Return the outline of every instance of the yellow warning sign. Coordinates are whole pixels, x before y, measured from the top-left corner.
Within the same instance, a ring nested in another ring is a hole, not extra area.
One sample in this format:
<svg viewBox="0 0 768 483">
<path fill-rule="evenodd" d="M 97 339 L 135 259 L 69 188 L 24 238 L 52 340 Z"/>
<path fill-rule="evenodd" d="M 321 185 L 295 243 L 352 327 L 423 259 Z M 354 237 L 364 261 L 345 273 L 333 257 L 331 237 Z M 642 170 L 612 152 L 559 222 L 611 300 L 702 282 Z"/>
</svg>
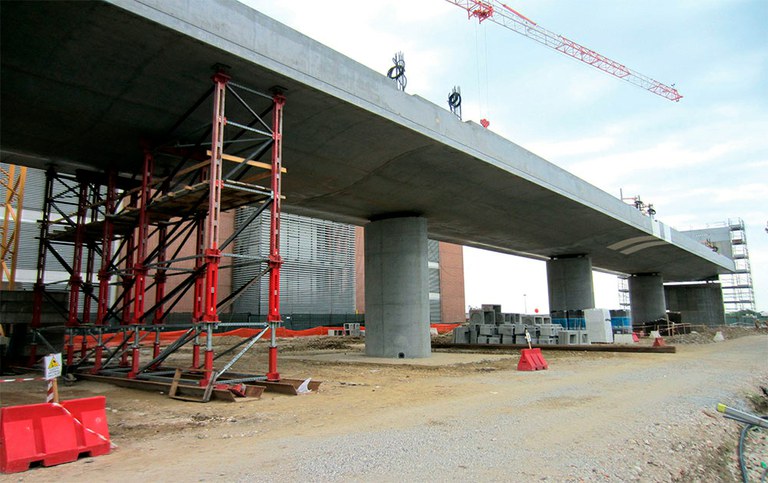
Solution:
<svg viewBox="0 0 768 483">
<path fill-rule="evenodd" d="M 50 354 L 44 357 L 43 362 L 44 374 L 44 378 L 47 380 L 54 379 L 61 376 L 62 370 L 62 356 L 61 352 L 56 354 Z"/>
</svg>

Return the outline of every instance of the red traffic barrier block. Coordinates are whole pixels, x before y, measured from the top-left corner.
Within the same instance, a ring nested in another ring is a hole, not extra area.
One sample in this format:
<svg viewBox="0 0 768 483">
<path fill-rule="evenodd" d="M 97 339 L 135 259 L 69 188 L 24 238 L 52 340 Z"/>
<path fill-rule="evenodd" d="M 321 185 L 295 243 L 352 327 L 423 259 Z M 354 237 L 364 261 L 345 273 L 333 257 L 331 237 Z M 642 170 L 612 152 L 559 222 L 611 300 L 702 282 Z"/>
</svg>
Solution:
<svg viewBox="0 0 768 483">
<path fill-rule="evenodd" d="M 637 334 L 638 333 L 633 332 L 632 334 L 633 342 L 639 342 L 639 338 Z"/>
<path fill-rule="evenodd" d="M 520 371 L 531 371 L 548 369 L 548 364 L 541 353 L 541 348 L 536 348 L 532 349 L 521 349 L 521 357 L 517 369 Z"/>
<path fill-rule="evenodd" d="M 662 347 L 666 346 L 664 339 L 662 337 L 658 337 L 654 339 L 654 341 L 652 347 Z"/>
<path fill-rule="evenodd" d="M 81 456 L 97 456 L 109 453 L 111 447 L 106 414 L 106 400 L 104 396 L 99 396 L 54 403 L 15 406 L 0 408 L 0 473 L 13 473 L 27 470 L 32 463 L 40 463 L 44 466 L 51 466 L 74 461 Z"/>
</svg>

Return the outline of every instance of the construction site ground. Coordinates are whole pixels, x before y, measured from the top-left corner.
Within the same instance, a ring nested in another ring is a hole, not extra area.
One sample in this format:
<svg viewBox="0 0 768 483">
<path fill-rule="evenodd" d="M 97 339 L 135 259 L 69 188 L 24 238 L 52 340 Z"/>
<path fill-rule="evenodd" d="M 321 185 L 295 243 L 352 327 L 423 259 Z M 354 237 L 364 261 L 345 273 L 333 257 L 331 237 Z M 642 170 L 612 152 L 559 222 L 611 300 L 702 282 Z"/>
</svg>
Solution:
<svg viewBox="0 0 768 483">
<path fill-rule="evenodd" d="M 295 397 L 265 393 L 260 400 L 243 403 L 212 402 L 205 404 L 172 400 L 165 395 L 85 381 L 61 388 L 62 399 L 106 395 L 111 439 L 116 446 L 111 454 L 52 467 L 35 467 L 23 473 L 1 476 L 6 481 L 148 481 L 736 481 L 740 478 L 735 451 L 740 425 L 715 412 L 717 402 L 756 412 L 749 401 L 760 402 L 760 386 L 768 386 L 768 330 L 727 330 L 725 342 L 711 343 L 712 332 L 676 336 L 677 354 L 543 352 L 550 366 L 548 371 L 517 372 L 518 352 L 486 354 L 439 352 L 424 360 L 382 360 L 363 357 L 363 340 L 337 337 L 296 338 L 281 341 L 280 373 L 287 377 L 323 380 L 319 392 Z M 42 402 L 45 396 L 44 383 L 0 384 L 1 406 Z M 748 449 L 753 481 L 759 481 L 759 462 L 768 460 L 768 440 L 762 431 Z M 239 372 L 264 372 L 267 348 L 261 343 L 234 368 Z"/>
</svg>

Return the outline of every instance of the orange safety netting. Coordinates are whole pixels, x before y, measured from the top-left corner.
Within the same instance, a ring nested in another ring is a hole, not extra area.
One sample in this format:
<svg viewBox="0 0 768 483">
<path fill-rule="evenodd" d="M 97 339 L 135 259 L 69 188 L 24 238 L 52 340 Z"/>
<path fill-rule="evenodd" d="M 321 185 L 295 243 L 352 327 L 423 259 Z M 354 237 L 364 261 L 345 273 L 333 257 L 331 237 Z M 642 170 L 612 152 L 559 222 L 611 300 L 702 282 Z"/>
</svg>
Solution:
<svg viewBox="0 0 768 483">
<path fill-rule="evenodd" d="M 276 337 L 281 338 L 285 338 L 328 335 L 329 330 L 339 331 L 343 330 L 343 327 L 332 327 L 321 326 L 303 330 L 292 330 L 281 327 L 277 328 L 276 333 Z M 214 337 L 236 337 L 247 338 L 258 334 L 262 330 L 247 328 L 240 328 L 234 330 L 218 333 L 214 333 Z M 164 345 L 174 341 L 183 335 L 187 331 L 181 330 L 173 331 L 160 332 L 160 343 Z M 105 345 L 109 347 L 114 347 L 119 345 L 124 341 L 123 337 L 131 338 L 133 333 L 128 331 L 125 336 L 117 335 L 111 338 L 107 337 Z M 141 341 L 140 345 L 153 345 L 155 341 L 154 332 L 146 331 L 140 331 L 139 336 Z M 454 323 L 456 324 L 431 324 L 430 328 L 435 328 L 439 334 L 445 334 L 462 324 Z M 72 336 L 72 342 L 74 346 L 81 347 L 84 336 Z M 90 347 L 96 347 L 96 340 L 94 336 L 89 336 L 86 343 Z M 270 337 L 270 330 L 268 330 L 264 336 L 266 338 Z M 204 338 L 207 335 L 203 332 L 199 335 Z M 363 331 L 366 329 L 361 327 Z"/>
</svg>

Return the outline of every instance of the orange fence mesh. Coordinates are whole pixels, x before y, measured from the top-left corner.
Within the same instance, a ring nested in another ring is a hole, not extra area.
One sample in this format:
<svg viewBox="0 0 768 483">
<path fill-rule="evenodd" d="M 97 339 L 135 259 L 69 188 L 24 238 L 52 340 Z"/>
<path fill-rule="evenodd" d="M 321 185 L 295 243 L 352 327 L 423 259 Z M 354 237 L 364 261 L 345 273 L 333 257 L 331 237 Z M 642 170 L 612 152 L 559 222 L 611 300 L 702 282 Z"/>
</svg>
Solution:
<svg viewBox="0 0 768 483">
<path fill-rule="evenodd" d="M 276 328 L 276 337 L 281 338 L 285 338 L 328 335 L 329 330 L 341 331 L 344 327 L 329 327 L 321 326 L 303 330 L 290 330 L 283 327 Z M 262 329 L 241 328 L 233 330 L 214 334 L 214 337 L 237 337 L 246 338 L 251 337 L 259 333 Z M 173 342 L 184 334 L 184 330 L 177 331 L 160 332 L 160 343 L 163 345 Z M 155 339 L 154 332 L 140 331 L 141 345 L 148 346 L 154 344 Z M 462 324 L 431 324 L 431 328 L 435 328 L 439 334 L 445 334 Z M 123 341 L 123 336 L 118 335 L 110 339 L 105 336 L 108 341 L 105 345 L 109 347 L 119 346 Z M 83 336 L 72 336 L 72 344 L 81 348 Z M 87 344 L 89 348 L 96 346 L 96 338 L 90 335 L 87 339 Z M 271 335 L 269 329 L 264 337 L 267 338 Z M 132 333 L 128 332 L 124 337 L 132 337 Z M 205 338 L 205 333 L 201 333 L 201 338 Z"/>
</svg>

